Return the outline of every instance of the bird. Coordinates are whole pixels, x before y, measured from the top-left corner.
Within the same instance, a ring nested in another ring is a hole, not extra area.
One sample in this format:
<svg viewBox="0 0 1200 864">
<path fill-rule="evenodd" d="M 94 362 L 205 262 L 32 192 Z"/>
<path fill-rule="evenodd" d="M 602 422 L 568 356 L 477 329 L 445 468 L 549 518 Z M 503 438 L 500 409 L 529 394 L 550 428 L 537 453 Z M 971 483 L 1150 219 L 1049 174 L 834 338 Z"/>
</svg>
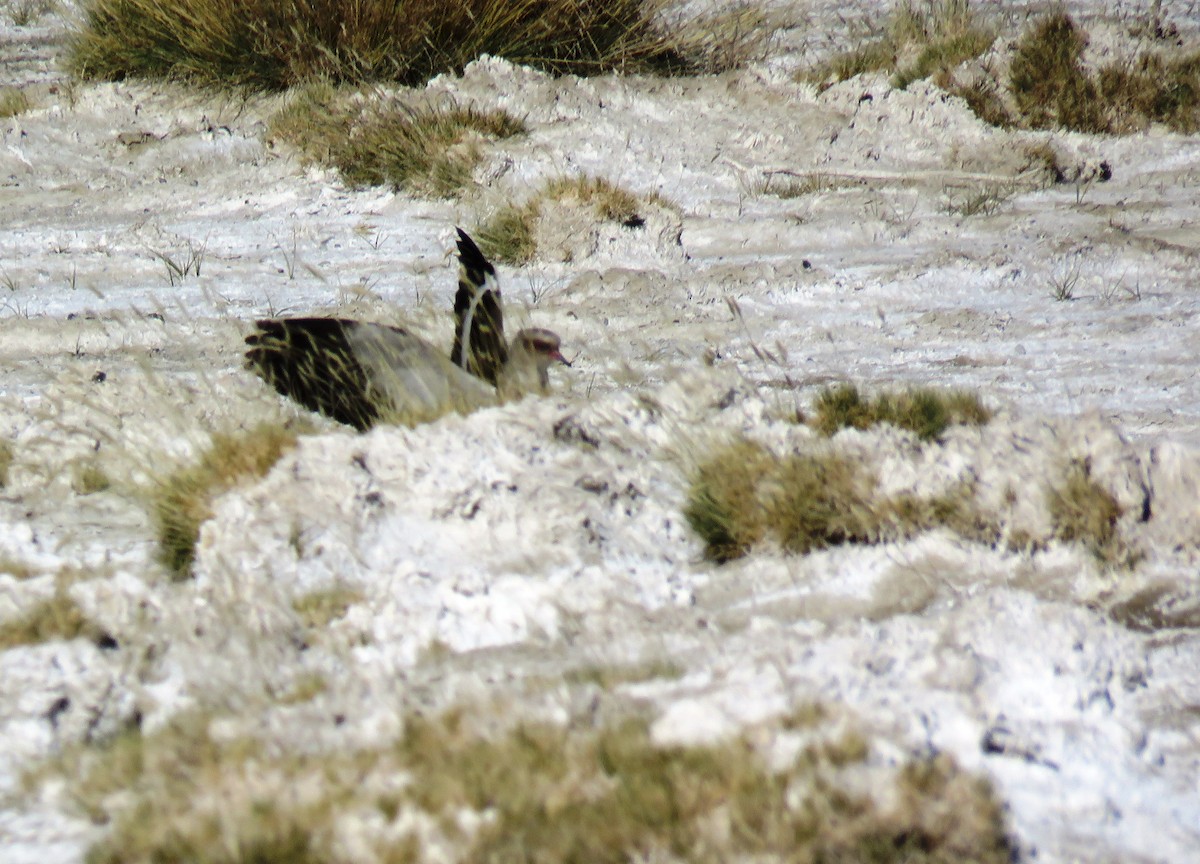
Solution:
<svg viewBox="0 0 1200 864">
<path fill-rule="evenodd" d="M 307 408 L 362 431 L 380 423 L 398 422 L 410 425 L 430 421 L 452 411 L 464 413 L 549 390 L 549 367 L 555 363 L 571 365 L 561 353 L 561 341 L 555 332 L 539 327 L 522 329 L 509 345 L 504 336 L 501 292 L 495 269 L 461 227 L 458 231 L 459 281 L 455 299 L 455 330 L 453 347 L 449 358 L 426 340 L 401 327 L 334 317 L 293 317 L 256 320 L 256 329 L 246 337 L 246 366 L 279 392 Z"/>
</svg>

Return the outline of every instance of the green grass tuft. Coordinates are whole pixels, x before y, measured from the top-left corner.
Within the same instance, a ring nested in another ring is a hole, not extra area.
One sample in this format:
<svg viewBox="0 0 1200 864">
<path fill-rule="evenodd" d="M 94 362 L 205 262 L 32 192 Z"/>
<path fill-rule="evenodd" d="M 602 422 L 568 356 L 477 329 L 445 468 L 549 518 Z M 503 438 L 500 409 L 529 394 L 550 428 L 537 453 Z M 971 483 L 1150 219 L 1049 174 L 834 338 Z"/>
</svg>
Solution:
<svg viewBox="0 0 1200 864">
<path fill-rule="evenodd" d="M 212 515 L 212 502 L 219 496 L 242 482 L 264 476 L 280 457 L 295 446 L 299 435 L 296 431 L 276 424 L 263 424 L 245 433 L 213 435 L 211 446 L 195 465 L 184 468 L 160 480 L 152 494 L 152 510 L 157 526 L 160 560 L 178 580 L 187 577 L 201 525 Z"/>
<path fill-rule="evenodd" d="M 720 14 L 667 31 L 662 0 L 407 0 L 361 0 L 355 3 L 321 0 L 85 0 L 81 24 L 71 38 L 67 53 L 67 68 L 79 77 L 118 80 L 128 77 L 179 77 L 211 87 L 277 91 L 315 80 L 342 82 L 389 81 L 416 86 L 441 73 L 460 73 L 466 64 L 486 53 L 555 74 L 595 75 L 612 72 L 683 74 L 742 63 L 762 39 L 747 14 Z"/>
<path fill-rule="evenodd" d="M 862 430 L 881 423 L 887 423 L 913 432 L 923 441 L 937 441 L 951 424 L 984 425 L 993 416 L 974 393 L 952 390 L 944 391 L 927 388 L 914 388 L 895 394 L 881 393 L 872 398 L 864 397 L 855 385 L 846 383 L 822 391 L 817 397 L 812 425 L 825 435 L 832 435 L 841 428 L 850 427 Z"/>
</svg>

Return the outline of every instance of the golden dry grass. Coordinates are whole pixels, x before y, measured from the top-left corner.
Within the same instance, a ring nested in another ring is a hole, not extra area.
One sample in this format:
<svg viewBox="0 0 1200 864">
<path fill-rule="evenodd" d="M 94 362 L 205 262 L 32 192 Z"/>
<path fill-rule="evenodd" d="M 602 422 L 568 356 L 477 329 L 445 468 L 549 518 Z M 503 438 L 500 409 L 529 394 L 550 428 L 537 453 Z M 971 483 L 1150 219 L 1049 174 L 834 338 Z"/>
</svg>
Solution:
<svg viewBox="0 0 1200 864">
<path fill-rule="evenodd" d="M 878 795 L 861 791 L 848 779 L 864 769 L 870 746 L 861 735 L 810 706 L 780 725 L 812 739 L 791 765 L 769 769 L 749 735 L 711 746 L 658 746 L 643 719 L 573 729 L 528 721 L 488 735 L 464 709 L 434 718 L 409 715 L 403 736 L 393 745 L 365 751 L 316 754 L 308 747 L 266 747 L 252 739 L 211 736 L 210 720 L 194 714 L 148 736 L 133 731 L 101 746 L 67 753 L 57 768 L 73 779 L 73 798 L 89 817 L 112 827 L 87 855 L 91 864 L 145 861 L 246 862 L 311 862 L 335 860 L 335 824 L 348 815 L 387 824 L 419 812 L 445 828 L 437 855 L 467 862 L 625 862 L 649 853 L 687 861 L 762 860 L 913 862 L 1008 862 L 1012 854 L 1001 808 L 987 783 L 963 772 L 947 757 L 910 760 L 891 770 L 878 769 Z M 384 832 L 364 840 L 374 861 L 401 862 L 429 860 L 414 834 Z M 469 831 L 458 827 L 468 813 L 488 814 Z"/>
<path fill-rule="evenodd" d="M 992 412 L 983 405 L 977 395 L 964 391 L 915 387 L 895 393 L 881 392 L 869 397 L 863 395 L 854 384 L 847 383 L 824 389 L 816 398 L 812 421 L 814 428 L 826 435 L 831 435 L 840 429 L 850 427 L 862 430 L 878 424 L 888 424 L 914 432 L 922 441 L 934 441 L 940 438 L 951 425 L 983 425 L 991 419 Z"/>
<path fill-rule="evenodd" d="M 176 578 L 186 578 L 193 559 L 201 525 L 212 516 L 212 503 L 217 497 L 240 483 L 261 477 L 297 442 L 298 432 L 292 428 L 266 423 L 240 434 L 215 434 L 210 446 L 196 464 L 178 470 L 160 479 L 151 492 L 151 508 L 157 527 L 160 560 Z"/>
<path fill-rule="evenodd" d="M 361 0 L 355 3 L 321 0 L 88 0 L 67 51 L 67 67 L 80 77 L 116 80 L 131 76 L 181 78 L 212 87 L 278 91 L 310 81 L 393 81 L 415 86 L 440 73 L 455 73 L 485 53 L 556 74 L 590 75 L 611 72 L 681 74 L 743 61 L 761 40 L 750 12 L 720 13 L 686 27 L 669 30 L 662 16 L 667 3 L 656 0 L 407 0 Z"/>
</svg>

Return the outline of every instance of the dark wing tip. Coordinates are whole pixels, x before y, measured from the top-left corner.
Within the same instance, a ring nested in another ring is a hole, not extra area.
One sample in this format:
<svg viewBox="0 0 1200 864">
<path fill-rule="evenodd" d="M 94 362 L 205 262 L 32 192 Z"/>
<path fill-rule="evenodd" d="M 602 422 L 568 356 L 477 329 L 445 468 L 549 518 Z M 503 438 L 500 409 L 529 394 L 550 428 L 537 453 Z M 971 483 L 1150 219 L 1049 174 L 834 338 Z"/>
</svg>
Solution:
<svg viewBox="0 0 1200 864">
<path fill-rule="evenodd" d="M 494 274 L 494 268 L 482 253 L 473 239 L 462 228 L 456 228 L 458 236 L 457 246 L 460 262 L 466 269 L 480 271 Z"/>
</svg>

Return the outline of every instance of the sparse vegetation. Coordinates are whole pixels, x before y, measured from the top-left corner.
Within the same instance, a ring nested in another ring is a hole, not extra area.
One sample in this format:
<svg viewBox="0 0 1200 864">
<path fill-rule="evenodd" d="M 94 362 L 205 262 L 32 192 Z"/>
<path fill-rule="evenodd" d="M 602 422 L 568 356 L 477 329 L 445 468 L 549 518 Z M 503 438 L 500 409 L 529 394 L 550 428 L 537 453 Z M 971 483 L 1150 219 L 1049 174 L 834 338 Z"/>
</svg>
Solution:
<svg viewBox="0 0 1200 864">
<path fill-rule="evenodd" d="M 757 444 L 741 438 L 714 450 L 693 475 L 684 514 L 690 526 L 704 540 L 706 558 L 721 563 L 746 555 L 759 542 L 771 537 L 786 551 L 802 554 L 826 547 L 852 543 L 870 544 L 903 539 L 937 527 L 944 527 L 970 539 L 995 543 L 1001 531 L 977 510 L 970 486 L 956 488 L 943 495 L 926 499 L 912 495 L 886 496 L 879 492 L 877 479 L 861 465 L 833 452 L 795 453 L 780 457 Z"/>
<path fill-rule="evenodd" d="M 106 636 L 100 627 L 87 617 L 61 586 L 53 597 L 38 604 L 21 617 L 0 623 L 0 651 L 21 645 L 39 644 L 59 640 L 69 640 L 81 637 L 96 641 Z"/>
<path fill-rule="evenodd" d="M 18 27 L 27 27 L 55 9 L 57 5 L 57 0 L 13 0 L 8 5 L 8 12 L 13 24 Z"/>
<path fill-rule="evenodd" d="M 11 442 L 5 439 L 0 439 L 0 489 L 7 487 L 9 480 L 9 473 L 15 457 L 15 451 Z"/>
<path fill-rule="evenodd" d="M 0 119 L 12 117 L 28 111 L 33 105 L 25 91 L 16 87 L 6 86 L 0 88 Z"/>
<path fill-rule="evenodd" d="M 325 628 L 331 622 L 344 616 L 352 605 L 363 601 L 364 597 L 361 592 L 351 587 L 339 585 L 326 590 L 310 592 L 294 599 L 292 605 L 304 625 L 309 629 L 318 630 Z"/>
<path fill-rule="evenodd" d="M 272 120 L 271 134 L 299 148 L 307 159 L 336 167 L 347 184 L 354 186 L 385 185 L 413 194 L 439 198 L 458 196 L 470 183 L 475 169 L 483 157 L 485 143 L 524 133 L 524 123 L 501 110 L 486 111 L 452 104 L 412 107 L 393 99 L 369 98 L 365 103 L 342 98 L 334 88 L 317 84 L 298 92 Z"/>
<path fill-rule="evenodd" d="M 675 860 L 794 860 L 1003 864 L 1013 855 L 1000 806 L 986 781 L 964 773 L 946 756 L 913 759 L 893 768 L 866 765 L 870 745 L 856 730 L 835 731 L 819 711 L 783 724 L 777 735 L 803 734 L 810 742 L 791 763 L 772 770 L 756 747 L 760 734 L 710 746 L 657 746 L 643 720 L 633 719 L 599 728 L 573 728 L 526 722 L 485 736 L 475 719 L 460 710 L 439 718 L 406 717 L 403 737 L 394 746 L 351 753 L 315 754 L 307 747 L 288 752 L 247 739 L 210 736 L 206 720 L 193 716 L 149 736 L 129 732 L 103 747 L 79 750 L 62 759 L 61 771 L 74 778 L 73 795 L 92 820 L 110 822 L 111 830 L 87 855 L 92 864 L 179 860 L 211 862 L 270 861 L 307 862 L 341 860 L 335 852 L 338 822 L 348 817 L 395 823 L 401 814 L 425 814 L 415 822 L 437 826 L 438 856 L 467 862 L 546 861 L 622 862 L 653 853 Z M 407 862 L 426 860 L 418 833 L 366 832 L 358 841 L 374 861 Z M 869 794 L 861 784 L 864 770 L 872 772 L 874 788 L 887 794 Z"/>
<path fill-rule="evenodd" d="M 1079 543 L 1093 553 L 1100 562 L 1112 566 L 1133 567 L 1140 556 L 1123 541 L 1117 530 L 1118 522 L 1124 511 L 1113 495 L 1092 477 L 1090 463 L 1087 459 L 1071 461 L 1062 481 L 1047 490 L 1047 502 L 1052 520 L 1054 537 L 1062 541 Z"/>
<path fill-rule="evenodd" d="M 1200 51 L 1176 56 L 1151 52 L 1103 66 L 1097 74 L 1090 74 L 1082 59 L 1089 38 L 1067 13 L 1059 11 L 1040 18 L 1020 38 L 1011 64 L 1008 89 L 1024 125 L 1035 128 L 1063 128 L 1092 133 L 1122 133 L 1144 128 L 1149 122 L 1162 122 L 1179 132 L 1190 133 L 1200 129 Z"/>
<path fill-rule="evenodd" d="M 915 80 L 944 76 L 953 68 L 985 52 L 994 40 L 994 34 L 979 24 L 967 0 L 927 0 L 921 4 L 911 2 L 896 6 L 881 32 L 855 49 L 838 55 L 809 75 L 820 84 L 826 86 L 869 72 L 889 72 L 894 86 L 904 88 Z"/>
<path fill-rule="evenodd" d="M 525 203 L 501 208 L 475 232 L 481 249 L 488 257 L 510 264 L 526 264 L 537 254 L 536 225 L 544 210 L 551 205 L 564 207 L 574 212 L 586 212 L 594 221 L 615 223 L 631 229 L 641 228 L 645 223 L 644 211 L 647 206 L 672 207 L 671 203 L 654 192 L 642 198 L 602 177 L 577 175 L 550 179 Z"/>
<path fill-rule="evenodd" d="M 73 491 L 81 495 L 89 495 L 108 490 L 112 485 L 112 480 L 104 470 L 94 463 L 90 462 L 77 468 L 72 484 Z"/>
<path fill-rule="evenodd" d="M 896 394 L 880 393 L 872 398 L 864 397 L 855 385 L 847 383 L 822 390 L 816 399 L 812 424 L 822 434 L 831 435 L 842 428 L 851 427 L 862 430 L 881 423 L 887 423 L 914 432 L 923 442 L 939 439 L 951 424 L 980 425 L 987 423 L 992 415 L 975 394 L 963 391 L 914 388 Z"/>
<path fill-rule="evenodd" d="M 242 434 L 215 434 L 210 447 L 195 465 L 181 469 L 161 479 L 152 494 L 152 509 L 157 525 L 160 560 L 177 579 L 187 577 L 202 523 L 212 516 L 212 500 L 240 483 L 265 475 L 278 459 L 294 446 L 298 437 L 297 431 L 277 424 L 264 424 Z"/>
<path fill-rule="evenodd" d="M 552 73 L 586 75 L 617 72 L 681 74 L 743 62 L 763 38 L 749 9 L 717 14 L 707 20 L 669 28 L 663 16 L 665 3 L 652 0 L 473 0 L 469 3 L 423 0 L 398 4 L 389 0 L 368 0 L 352 4 L 320 0 L 306 4 L 288 0 L 250 0 L 239 4 L 212 0 L 90 0 L 84 5 L 82 22 L 69 44 L 67 67 L 80 77 L 118 80 L 128 77 L 176 77 L 215 87 L 281 90 L 315 80 L 339 82 L 392 81 L 415 86 L 440 73 L 459 73 L 467 63 L 486 53 Z"/>
<path fill-rule="evenodd" d="M 965 190 L 949 190 L 946 208 L 947 212 L 967 217 L 982 215 L 994 215 L 1012 196 L 1016 190 L 1014 186 L 1001 184 L 987 184 L 981 187 L 976 187 Z"/>
</svg>

